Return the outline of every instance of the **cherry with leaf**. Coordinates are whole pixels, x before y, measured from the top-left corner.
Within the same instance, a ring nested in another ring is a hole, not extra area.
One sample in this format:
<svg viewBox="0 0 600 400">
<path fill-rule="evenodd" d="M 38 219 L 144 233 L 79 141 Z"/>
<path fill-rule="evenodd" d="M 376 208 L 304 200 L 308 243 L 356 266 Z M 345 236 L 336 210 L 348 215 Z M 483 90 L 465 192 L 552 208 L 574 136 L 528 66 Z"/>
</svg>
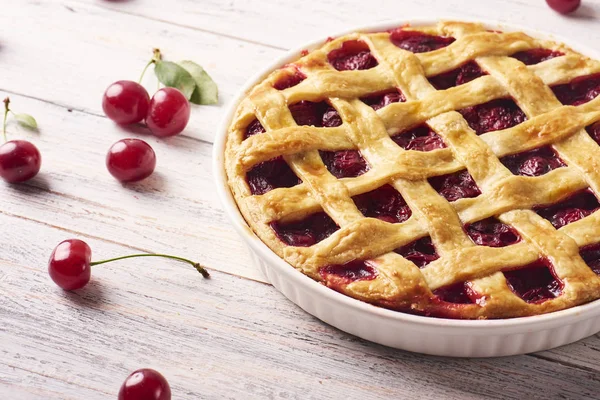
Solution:
<svg viewBox="0 0 600 400">
<path fill-rule="evenodd" d="M 18 114 L 12 111 L 10 107 L 10 100 L 7 96 L 4 101 L 3 135 L 4 143 L 0 147 L 0 177 L 7 182 L 12 183 L 17 183 L 26 181 L 36 176 L 41 168 L 41 155 L 37 147 L 30 142 L 25 140 L 7 140 L 6 128 L 9 115 L 13 117 L 19 125 L 31 130 L 37 130 L 37 122 L 31 115 L 25 114 Z"/>
<path fill-rule="evenodd" d="M 190 102 L 198 105 L 211 104 L 216 104 L 218 100 L 218 91 L 215 83 L 201 66 L 191 61 L 184 61 L 177 63 L 163 60 L 162 54 L 159 49 L 153 49 L 153 56 L 144 68 L 138 82 L 128 81 L 118 81 L 109 86 L 103 97 L 103 108 L 106 115 L 111 119 L 119 124 L 125 125 L 145 121 L 147 126 L 154 135 L 160 137 L 174 136 L 182 132 L 188 124 L 190 116 Z M 151 99 L 141 82 L 150 65 L 154 65 L 154 72 L 159 82 L 163 84 L 166 88 L 159 89 Z"/>
</svg>

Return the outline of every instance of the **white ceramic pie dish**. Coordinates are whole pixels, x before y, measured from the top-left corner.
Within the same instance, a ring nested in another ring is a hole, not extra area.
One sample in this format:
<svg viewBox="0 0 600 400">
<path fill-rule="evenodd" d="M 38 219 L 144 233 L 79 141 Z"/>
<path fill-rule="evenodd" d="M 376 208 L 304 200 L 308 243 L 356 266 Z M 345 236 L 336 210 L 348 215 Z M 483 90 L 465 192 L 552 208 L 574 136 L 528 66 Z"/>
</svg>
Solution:
<svg viewBox="0 0 600 400">
<path fill-rule="evenodd" d="M 521 318 L 493 320 L 453 320 L 412 315 L 377 307 L 344 295 L 324 286 L 301 273 L 282 259 L 257 237 L 242 216 L 229 189 L 224 166 L 224 153 L 228 128 L 238 103 L 251 88 L 270 72 L 297 58 L 303 49 L 313 50 L 327 39 L 322 38 L 285 54 L 249 80 L 230 104 L 216 134 L 213 151 L 213 169 L 218 193 L 226 213 L 249 248 L 254 262 L 273 286 L 308 313 L 337 328 L 367 340 L 388 346 L 410 351 L 435 355 L 462 357 L 494 357 L 528 353 L 549 349 L 577 341 L 600 331 L 600 300 L 554 313 Z M 476 20 L 483 23 L 490 29 L 508 31 L 522 31 L 534 37 L 562 42 L 588 56 L 600 59 L 599 52 L 550 34 L 504 23 Z M 440 19 L 454 19 L 450 18 L 416 19 L 386 22 L 348 30 L 333 36 L 339 36 L 356 31 L 382 31 L 409 23 L 414 26 L 435 24 Z"/>
</svg>

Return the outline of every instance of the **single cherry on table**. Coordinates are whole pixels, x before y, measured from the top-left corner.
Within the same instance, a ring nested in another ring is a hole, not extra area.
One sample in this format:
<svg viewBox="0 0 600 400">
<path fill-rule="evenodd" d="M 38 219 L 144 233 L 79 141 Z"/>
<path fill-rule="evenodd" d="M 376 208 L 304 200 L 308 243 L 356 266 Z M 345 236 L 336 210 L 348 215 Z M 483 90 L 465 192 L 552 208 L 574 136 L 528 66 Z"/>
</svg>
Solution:
<svg viewBox="0 0 600 400">
<path fill-rule="evenodd" d="M 6 126 L 8 114 L 12 112 L 9 107 L 10 99 L 4 99 L 5 109 L 3 123 L 3 135 L 5 143 L 0 146 L 0 177 L 7 182 L 12 183 L 17 183 L 26 181 L 36 176 L 40 170 L 41 166 L 41 154 L 35 145 L 28 141 L 22 140 L 15 140 L 7 141 L 6 132 Z"/>
<path fill-rule="evenodd" d="M 171 400 L 171 389 L 165 377 L 157 371 L 149 368 L 146 368 L 137 370 L 130 374 L 121 387 L 118 396 L 118 400 Z"/>
<path fill-rule="evenodd" d="M 107 154 L 106 159 L 106 164 L 107 168 L 113 177 L 122 182 L 134 182 L 142 180 L 146 178 L 152 174 L 156 165 L 156 156 L 154 151 L 150 145 L 143 140 L 135 139 L 123 139 L 112 145 Z"/>
<path fill-rule="evenodd" d="M 140 257 L 158 257 L 167 258 L 187 263 L 191 265 L 206 278 L 210 277 L 208 271 L 200 264 L 184 258 L 162 254 L 136 254 L 119 257 L 106 260 L 93 262 L 91 261 L 92 253 L 91 249 L 86 242 L 76 239 L 71 239 L 61 242 L 54 250 L 50 258 L 48 266 L 48 272 L 52 280 L 61 288 L 68 291 L 80 289 L 87 285 L 91 277 L 91 266 L 103 264 L 124 259 Z"/>
<path fill-rule="evenodd" d="M 547 4 L 554 10 L 562 14 L 567 14 L 573 12 L 578 9 L 581 3 L 581 0 L 546 0 Z"/>
</svg>

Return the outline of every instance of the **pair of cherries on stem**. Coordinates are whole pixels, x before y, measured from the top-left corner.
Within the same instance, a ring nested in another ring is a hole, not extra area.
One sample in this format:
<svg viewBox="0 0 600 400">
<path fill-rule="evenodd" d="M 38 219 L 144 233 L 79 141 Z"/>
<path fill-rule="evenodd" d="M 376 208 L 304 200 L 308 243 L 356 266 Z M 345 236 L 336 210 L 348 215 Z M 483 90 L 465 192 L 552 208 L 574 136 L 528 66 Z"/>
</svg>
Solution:
<svg viewBox="0 0 600 400">
<path fill-rule="evenodd" d="M 147 91 L 141 84 L 143 78 L 150 65 L 156 65 L 162 61 L 162 55 L 159 49 L 154 49 L 152 58 L 146 65 L 142 72 L 138 82 L 123 80 L 111 84 L 106 90 L 103 97 L 102 106 L 107 117 L 121 125 L 127 125 L 137 123 L 145 120 L 147 126 L 154 135 L 160 137 L 168 137 L 177 135 L 185 129 L 189 120 L 191 109 L 189 101 L 180 90 L 170 87 L 166 87 L 158 90 L 151 99 Z"/>
<path fill-rule="evenodd" d="M 36 176 L 40 170 L 41 166 L 41 155 L 37 147 L 30 142 L 25 140 L 15 140 L 7 141 L 6 130 L 7 121 L 9 113 L 13 113 L 9 106 L 11 100 L 7 97 L 4 101 L 5 107 L 2 132 L 5 143 L 0 146 L 0 177 L 7 182 L 12 183 L 17 183 L 26 181 Z M 15 114 L 17 118 L 22 117 L 26 118 L 27 126 L 34 129 L 37 125 L 33 117 L 23 114 L 19 115 Z"/>
</svg>

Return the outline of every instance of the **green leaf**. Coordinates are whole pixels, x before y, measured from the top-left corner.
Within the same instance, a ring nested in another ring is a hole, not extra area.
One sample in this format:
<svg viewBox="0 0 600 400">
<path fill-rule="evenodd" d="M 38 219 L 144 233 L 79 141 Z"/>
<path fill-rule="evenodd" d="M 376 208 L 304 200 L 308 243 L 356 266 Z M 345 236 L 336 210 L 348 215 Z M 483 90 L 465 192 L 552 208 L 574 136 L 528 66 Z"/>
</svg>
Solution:
<svg viewBox="0 0 600 400">
<path fill-rule="evenodd" d="M 159 81 L 168 87 L 173 87 L 179 89 L 187 99 L 190 99 L 196 87 L 195 81 L 188 71 L 175 63 L 166 61 L 157 61 L 155 67 L 155 73 Z"/>
<path fill-rule="evenodd" d="M 26 114 L 14 114 L 14 116 L 18 123 L 22 126 L 28 129 L 35 130 L 38 128 L 37 123 L 33 116 Z"/>
<path fill-rule="evenodd" d="M 191 102 L 195 104 L 204 105 L 216 104 L 218 101 L 218 89 L 216 84 L 204 69 L 199 65 L 191 61 L 186 60 L 177 63 L 191 74 L 195 82 L 195 89 L 190 99 Z"/>
</svg>

